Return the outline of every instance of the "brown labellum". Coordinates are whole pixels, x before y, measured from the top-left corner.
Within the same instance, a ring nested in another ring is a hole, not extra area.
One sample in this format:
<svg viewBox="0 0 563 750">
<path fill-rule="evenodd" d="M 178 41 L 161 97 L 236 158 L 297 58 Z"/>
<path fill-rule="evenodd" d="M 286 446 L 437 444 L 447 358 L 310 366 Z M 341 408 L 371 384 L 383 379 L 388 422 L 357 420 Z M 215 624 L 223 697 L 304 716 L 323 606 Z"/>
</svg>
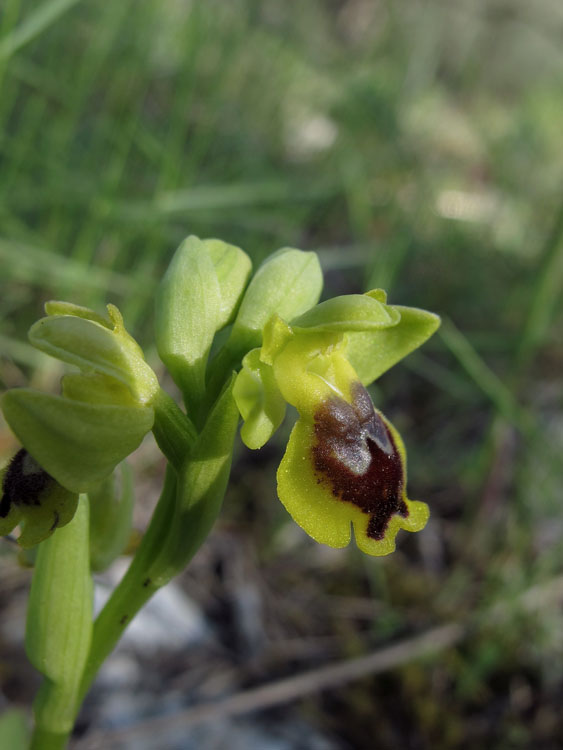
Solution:
<svg viewBox="0 0 563 750">
<path fill-rule="evenodd" d="M 326 400 L 314 414 L 315 442 L 312 449 L 314 468 L 318 482 L 328 483 L 334 496 L 340 500 L 351 503 L 370 516 L 366 535 L 375 540 L 382 540 L 392 515 L 408 516 L 408 508 L 403 499 L 404 475 L 402 460 L 391 433 L 381 416 L 375 412 L 370 396 L 361 383 L 357 382 L 351 386 L 352 404 L 337 396 Z"/>
</svg>

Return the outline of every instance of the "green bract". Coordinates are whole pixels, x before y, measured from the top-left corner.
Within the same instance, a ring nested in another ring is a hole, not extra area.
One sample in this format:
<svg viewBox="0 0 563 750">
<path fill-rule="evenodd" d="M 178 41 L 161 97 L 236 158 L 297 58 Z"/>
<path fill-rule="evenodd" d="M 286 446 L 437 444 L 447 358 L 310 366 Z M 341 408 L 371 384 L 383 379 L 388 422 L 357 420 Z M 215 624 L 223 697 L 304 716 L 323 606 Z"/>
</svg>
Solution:
<svg viewBox="0 0 563 750">
<path fill-rule="evenodd" d="M 406 493 L 406 453 L 400 436 L 391 423 L 374 407 L 364 386 L 422 343 L 439 326 L 439 318 L 425 311 L 387 305 L 385 293 L 379 289 L 364 295 L 352 295 L 335 298 L 308 310 L 288 324 L 278 315 L 273 315 L 264 328 L 262 347 L 251 352 L 245 359 L 234 389 L 235 399 L 245 421 L 241 434 L 243 441 L 252 449 L 262 446 L 280 423 L 284 400 L 296 407 L 300 416 L 291 434 L 287 450 L 278 472 L 278 491 L 281 501 L 299 525 L 316 540 L 334 547 L 342 547 L 349 543 L 353 525 L 358 546 L 367 554 L 384 555 L 394 550 L 396 533 L 401 528 L 412 531 L 422 529 L 428 517 L 428 506 L 409 500 Z"/>
</svg>

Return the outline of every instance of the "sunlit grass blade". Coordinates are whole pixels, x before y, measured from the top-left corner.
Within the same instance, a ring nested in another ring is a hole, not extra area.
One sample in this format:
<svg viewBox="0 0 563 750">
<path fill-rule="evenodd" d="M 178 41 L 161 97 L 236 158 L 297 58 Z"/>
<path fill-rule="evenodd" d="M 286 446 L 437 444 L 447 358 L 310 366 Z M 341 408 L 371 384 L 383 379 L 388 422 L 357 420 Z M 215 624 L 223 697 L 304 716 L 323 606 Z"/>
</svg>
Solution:
<svg viewBox="0 0 563 750">
<path fill-rule="evenodd" d="M 65 285 L 69 285 L 83 289 L 97 289 L 112 292 L 118 294 L 127 294 L 133 290 L 133 281 L 125 275 L 100 268 L 90 267 L 44 249 L 13 241 L 0 237 L 0 259 L 8 265 L 10 279 L 42 285 L 48 283 L 56 288 Z M 137 289 L 135 293 L 143 295 L 143 289 Z"/>
<path fill-rule="evenodd" d="M 36 9 L 18 26 L 0 41 L 0 62 L 8 59 L 59 19 L 62 15 L 82 0 L 49 0 Z"/>
<path fill-rule="evenodd" d="M 25 341 L 0 334 L 0 349 L 2 356 L 13 360 L 18 363 L 30 366 L 38 369 L 41 367 L 49 366 L 50 357 L 37 350 Z"/>
<path fill-rule="evenodd" d="M 557 304 L 561 299 L 561 291 L 563 287 L 563 203 L 558 210 L 552 230 L 547 238 L 535 279 L 529 310 L 521 340 L 517 352 L 516 366 L 520 371 L 526 367 L 548 332 Z"/>
<path fill-rule="evenodd" d="M 530 434 L 534 429 L 534 422 L 530 414 L 525 411 L 517 401 L 513 393 L 502 381 L 482 358 L 467 338 L 449 319 L 444 320 L 438 333 L 444 343 L 483 394 L 492 402 L 498 412 L 525 434 Z"/>
</svg>

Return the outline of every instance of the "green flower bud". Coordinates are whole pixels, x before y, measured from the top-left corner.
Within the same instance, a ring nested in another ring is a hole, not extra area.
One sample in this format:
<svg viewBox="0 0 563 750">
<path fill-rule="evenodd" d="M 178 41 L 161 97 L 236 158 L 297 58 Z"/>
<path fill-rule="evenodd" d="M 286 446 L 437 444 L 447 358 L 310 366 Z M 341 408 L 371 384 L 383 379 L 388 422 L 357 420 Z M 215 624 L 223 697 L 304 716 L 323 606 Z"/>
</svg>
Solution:
<svg viewBox="0 0 563 750">
<path fill-rule="evenodd" d="M 145 361 L 141 348 L 125 329 L 122 317 L 118 309 L 112 305 L 107 305 L 109 321 L 89 310 L 65 303 L 53 302 L 45 305 L 49 316 L 38 321 L 29 330 L 29 339 L 34 346 L 48 354 L 88 372 L 94 371 L 114 378 L 129 387 L 135 399 L 142 404 L 148 404 L 160 388 L 155 374 Z"/>
<path fill-rule="evenodd" d="M 90 558 L 92 571 L 104 571 L 125 549 L 131 536 L 134 493 L 132 471 L 124 461 L 113 474 L 107 478 L 94 490 L 89 493 L 90 505 Z"/>
<path fill-rule="evenodd" d="M 191 235 L 178 248 L 158 288 L 156 302 L 156 336 L 159 355 L 187 400 L 194 404 L 201 399 L 205 391 L 205 370 L 210 349 L 215 333 L 227 324 L 233 315 L 250 273 L 250 261 L 247 255 L 240 249 L 217 240 L 202 241 Z"/>
<path fill-rule="evenodd" d="M 260 448 L 267 442 L 283 421 L 286 409 L 285 401 L 276 383 L 272 366 L 260 361 L 260 349 L 253 349 L 244 357 L 242 370 L 238 373 L 233 390 L 233 396 L 244 422 L 241 432 L 241 437 L 243 441 L 249 448 L 254 449 Z"/>
<path fill-rule="evenodd" d="M 1 474 L 2 488 L 0 507 L 0 536 L 10 533 L 16 525 L 22 526 L 18 542 L 22 548 L 32 547 L 50 536 L 56 528 L 62 527 L 69 523 L 74 515 L 78 500 L 78 494 L 70 492 L 62 486 L 40 466 L 37 462 L 25 449 L 21 449 L 13 458 L 8 466 L 3 469 Z"/>
<path fill-rule="evenodd" d="M 252 265 L 250 258 L 239 248 L 217 239 L 210 239 L 202 241 L 211 258 L 219 285 L 220 293 L 219 308 L 217 322 L 217 331 L 232 322 L 235 316 L 251 273 Z"/>
<path fill-rule="evenodd" d="M 228 342 L 227 347 L 234 355 L 241 356 L 251 349 L 260 346 L 262 339 L 262 330 L 272 315 L 276 313 L 285 320 L 290 320 L 300 315 L 317 303 L 321 293 L 323 281 L 321 268 L 316 253 L 284 248 L 268 258 L 253 277 L 244 296 Z"/>
</svg>

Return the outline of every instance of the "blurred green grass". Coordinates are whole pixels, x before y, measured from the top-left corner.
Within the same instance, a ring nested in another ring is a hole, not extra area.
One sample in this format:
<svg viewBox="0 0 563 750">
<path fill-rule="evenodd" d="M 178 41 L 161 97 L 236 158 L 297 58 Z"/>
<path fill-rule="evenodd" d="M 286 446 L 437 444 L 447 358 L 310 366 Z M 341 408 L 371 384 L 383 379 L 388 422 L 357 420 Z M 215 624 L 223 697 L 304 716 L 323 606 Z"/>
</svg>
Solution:
<svg viewBox="0 0 563 750">
<path fill-rule="evenodd" d="M 392 302 L 423 306 L 444 316 L 445 327 L 426 347 L 381 379 L 374 392 L 377 401 L 403 432 L 409 449 L 411 491 L 431 504 L 434 519 L 423 541 L 408 539 L 392 559 L 365 562 L 349 551 L 331 582 L 314 584 L 325 595 L 370 595 L 381 604 L 370 633 L 378 644 L 421 626 L 471 614 L 561 574 L 563 561 L 560 458 L 563 445 L 561 307 L 563 272 L 563 6 L 551 0 L 427 0 L 339 0 L 292 3 L 246 0 L 125 0 L 104 3 L 91 0 L 4 0 L 0 12 L 0 299 L 1 387 L 10 387 L 40 376 L 39 360 L 25 341 L 26 332 L 48 298 L 65 298 L 97 308 L 116 302 L 140 341 L 150 345 L 153 290 L 174 249 L 187 233 L 219 237 L 245 248 L 256 262 L 284 244 L 318 251 L 327 276 L 327 295 L 385 286 Z M 555 709 L 563 694 L 560 616 L 553 610 L 514 618 L 511 626 L 471 640 L 424 672 L 414 666 L 386 680 L 392 696 L 413 702 L 406 724 L 425 747 L 468 746 L 481 740 L 491 747 L 547 747 L 562 723 Z M 226 517 L 254 535 L 261 556 L 274 556 L 287 521 L 278 506 L 263 508 L 262 497 L 273 497 L 273 471 L 282 449 L 282 440 L 258 465 L 242 452 Z M 527 685 L 532 697 L 521 711 L 511 703 L 511 685 Z M 392 747 L 397 718 L 381 709 L 373 714 L 388 728 L 384 746 Z M 362 700 L 352 697 L 339 713 L 367 722 Z M 450 719 L 441 726 L 445 700 Z M 304 576 L 296 562 L 293 577 Z"/>
</svg>

